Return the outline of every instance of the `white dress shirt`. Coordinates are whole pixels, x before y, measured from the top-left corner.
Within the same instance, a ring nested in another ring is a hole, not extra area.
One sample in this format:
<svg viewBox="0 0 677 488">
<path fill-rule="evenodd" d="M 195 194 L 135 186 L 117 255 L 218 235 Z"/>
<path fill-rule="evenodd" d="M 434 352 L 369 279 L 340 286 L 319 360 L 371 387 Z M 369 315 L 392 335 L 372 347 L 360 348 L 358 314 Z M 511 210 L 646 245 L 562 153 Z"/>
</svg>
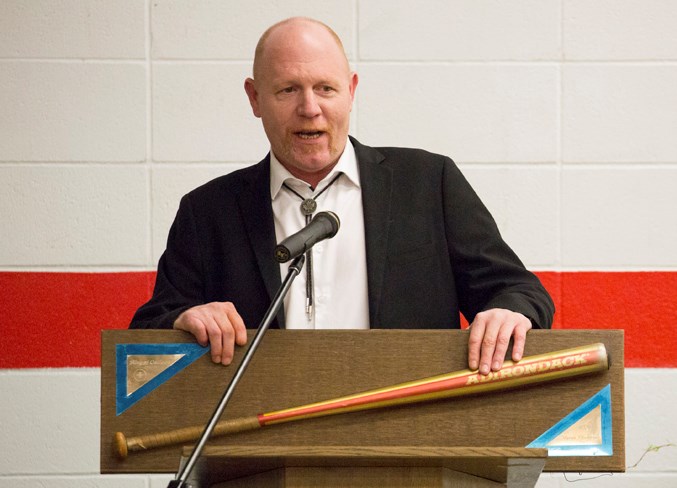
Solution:
<svg viewBox="0 0 677 488">
<path fill-rule="evenodd" d="M 277 159 L 271 150 L 270 187 L 277 243 L 302 229 L 306 224 L 301 208 L 301 198 L 283 186 L 284 183 L 306 199 L 318 194 L 341 172 L 340 177 L 316 199 L 317 207 L 313 215 L 321 211 L 332 211 L 340 218 L 340 229 L 334 237 L 320 242 L 312 248 L 313 262 L 314 306 L 311 314 L 306 313 L 306 268 L 296 277 L 284 302 L 286 329 L 369 329 L 369 318 L 364 223 L 359 172 L 355 152 L 349 140 L 344 151 L 335 167 L 312 191 L 309 184 L 294 177 Z M 286 276 L 289 263 L 280 264 L 282 280 Z"/>
</svg>

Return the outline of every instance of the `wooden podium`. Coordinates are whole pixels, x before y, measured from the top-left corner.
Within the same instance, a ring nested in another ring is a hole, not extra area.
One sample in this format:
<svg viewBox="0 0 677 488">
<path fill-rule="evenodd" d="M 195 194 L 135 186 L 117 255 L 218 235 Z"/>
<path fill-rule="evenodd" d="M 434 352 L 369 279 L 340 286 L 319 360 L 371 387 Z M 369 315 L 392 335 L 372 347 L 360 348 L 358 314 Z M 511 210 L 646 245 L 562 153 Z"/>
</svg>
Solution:
<svg viewBox="0 0 677 488">
<path fill-rule="evenodd" d="M 623 332 L 604 330 L 531 330 L 527 336 L 526 357 L 599 342 L 604 344 L 612 362 L 607 371 L 514 389 L 295 421 L 211 439 L 194 469 L 190 482 L 196 487 L 351 487 L 534 486 L 542 471 L 625 471 Z M 344 331 L 300 331 L 269 330 L 222 417 L 232 419 L 316 402 L 464 369 L 467 365 L 467 331 L 422 331 L 394 330 Z M 178 331 L 110 330 L 102 333 L 101 426 L 101 473 L 175 473 L 192 448 L 180 444 L 131 453 L 125 460 L 114 455 L 113 438 L 116 431 L 135 436 L 206 424 L 235 369 L 213 364 L 207 353 L 147 392 L 125 410 L 120 412 L 120 392 L 116 392 L 124 365 L 119 350 L 130 345 L 146 345 L 159 351 L 165 345 L 194 343 L 192 336 Z M 548 455 L 549 449 L 526 447 L 596 394 L 610 385 L 611 453 L 602 455 Z M 236 352 L 235 363 L 242 359 L 243 349 Z"/>
</svg>

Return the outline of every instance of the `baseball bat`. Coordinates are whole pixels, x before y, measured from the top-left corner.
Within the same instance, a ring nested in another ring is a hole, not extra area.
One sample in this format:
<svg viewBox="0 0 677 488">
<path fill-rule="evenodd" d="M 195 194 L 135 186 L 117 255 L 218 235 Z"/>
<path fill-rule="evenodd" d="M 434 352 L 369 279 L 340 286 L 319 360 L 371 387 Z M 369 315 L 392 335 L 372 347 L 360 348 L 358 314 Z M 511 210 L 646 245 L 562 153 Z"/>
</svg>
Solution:
<svg viewBox="0 0 677 488">
<path fill-rule="evenodd" d="M 610 363 L 604 344 L 596 343 L 584 346 L 526 357 L 517 362 L 505 361 L 501 370 L 483 376 L 476 370 L 467 369 L 376 389 L 315 403 L 219 422 L 215 426 L 212 436 L 221 436 L 256 429 L 270 425 L 305 419 L 357 411 L 401 405 L 507 389 L 607 370 Z M 131 452 L 198 440 L 204 429 L 202 425 L 128 438 L 123 433 L 117 432 L 114 437 L 114 454 L 123 460 Z"/>
</svg>

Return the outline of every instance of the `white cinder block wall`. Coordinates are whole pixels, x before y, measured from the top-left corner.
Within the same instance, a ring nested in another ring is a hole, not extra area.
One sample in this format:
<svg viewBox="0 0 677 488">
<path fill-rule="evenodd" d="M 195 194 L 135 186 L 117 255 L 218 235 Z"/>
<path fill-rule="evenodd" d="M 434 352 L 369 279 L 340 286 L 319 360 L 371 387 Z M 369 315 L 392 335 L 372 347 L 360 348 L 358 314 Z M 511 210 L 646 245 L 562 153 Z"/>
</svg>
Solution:
<svg viewBox="0 0 677 488">
<path fill-rule="evenodd" d="M 154 270 L 181 195 L 204 181 L 261 159 L 269 149 L 259 122 L 251 114 L 243 89 L 258 36 L 273 22 L 296 14 L 314 17 L 329 23 L 343 39 L 349 57 L 360 77 L 351 133 L 369 145 L 414 145 L 453 156 L 491 208 L 505 236 L 532 270 L 677 270 L 677 1 L 661 0 L 338 0 L 277 2 L 269 0 L 0 0 L 0 272 Z M 99 476 L 99 369 L 0 369 L 0 487 L 108 487 L 153 488 L 166 486 L 167 476 Z M 677 374 L 674 369 L 629 369 L 626 376 L 627 464 L 632 466 L 649 446 L 676 443 Z M 538 487 L 566 487 L 572 479 L 587 479 L 576 486 L 677 487 L 677 446 L 648 453 L 637 467 L 613 476 L 544 474 Z"/>
</svg>

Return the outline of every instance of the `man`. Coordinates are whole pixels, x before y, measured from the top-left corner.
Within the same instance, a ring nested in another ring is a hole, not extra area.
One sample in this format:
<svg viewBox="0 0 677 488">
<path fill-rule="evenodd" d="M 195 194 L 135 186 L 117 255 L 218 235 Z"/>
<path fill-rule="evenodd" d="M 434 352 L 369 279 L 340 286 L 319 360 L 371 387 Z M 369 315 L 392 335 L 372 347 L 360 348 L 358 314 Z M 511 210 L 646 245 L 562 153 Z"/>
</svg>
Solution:
<svg viewBox="0 0 677 488">
<path fill-rule="evenodd" d="M 312 19 L 290 18 L 266 30 L 256 48 L 253 76 L 245 81 L 245 89 L 255 116 L 261 119 L 272 150 L 260 164 L 220 177 L 184 196 L 160 263 L 153 298 L 136 312 L 131 328 L 166 327 L 190 331 L 202 345 L 210 344 L 213 361 L 229 365 L 235 345 L 246 344 L 246 327 L 257 327 L 287 267 L 277 265 L 272 257 L 275 243 L 301 229 L 309 217 L 304 216 L 299 204 L 335 211 L 342 219 L 338 236 L 313 248 L 313 269 L 298 277 L 274 326 L 292 328 L 459 328 L 459 310 L 471 321 L 468 364 L 486 374 L 501 367 L 511 338 L 513 342 L 512 360 L 521 360 L 527 331 L 533 327 L 550 328 L 554 311 L 552 301 L 535 276 L 528 272 L 502 239 L 491 216 L 449 158 L 419 150 L 366 147 L 348 136 L 350 114 L 358 81 L 357 73 L 351 72 L 340 40 L 330 28 Z"/>
</svg>

